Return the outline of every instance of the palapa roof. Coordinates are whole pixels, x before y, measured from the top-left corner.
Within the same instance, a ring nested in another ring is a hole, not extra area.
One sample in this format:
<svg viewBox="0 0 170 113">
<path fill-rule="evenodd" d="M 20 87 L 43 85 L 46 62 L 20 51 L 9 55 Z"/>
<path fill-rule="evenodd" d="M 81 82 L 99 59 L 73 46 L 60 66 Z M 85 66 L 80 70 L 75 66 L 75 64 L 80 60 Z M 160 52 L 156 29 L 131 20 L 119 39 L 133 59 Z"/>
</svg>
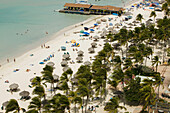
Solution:
<svg viewBox="0 0 170 113">
<path fill-rule="evenodd" d="M 79 4 L 71 3 L 67 3 L 63 6 L 66 7 L 73 7 L 86 8 L 94 9 L 98 9 L 101 10 L 99 9 L 106 10 L 115 11 L 124 10 L 124 9 L 120 7 L 110 6 L 111 5 L 103 6 L 94 5 L 84 4 Z"/>
<path fill-rule="evenodd" d="M 71 3 L 67 3 L 63 6 L 66 7 L 79 7 L 84 8 L 88 8 L 92 5 L 86 4 L 79 4 Z"/>
</svg>

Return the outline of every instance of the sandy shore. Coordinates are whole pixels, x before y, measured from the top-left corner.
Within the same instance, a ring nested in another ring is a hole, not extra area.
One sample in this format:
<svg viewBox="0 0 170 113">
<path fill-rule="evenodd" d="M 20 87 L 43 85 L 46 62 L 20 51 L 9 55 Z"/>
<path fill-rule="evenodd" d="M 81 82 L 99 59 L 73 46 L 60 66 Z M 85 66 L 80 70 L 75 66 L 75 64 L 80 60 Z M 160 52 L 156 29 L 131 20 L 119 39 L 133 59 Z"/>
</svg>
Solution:
<svg viewBox="0 0 170 113">
<path fill-rule="evenodd" d="M 76 42 L 80 44 L 80 47 L 77 47 L 78 51 L 79 50 L 85 51 L 84 52 L 83 62 L 88 61 L 90 61 L 90 57 L 94 57 L 97 53 L 99 51 L 103 48 L 103 43 L 104 44 L 103 40 L 100 40 L 96 43 L 98 44 L 94 54 L 89 54 L 88 52 L 88 48 L 90 48 L 93 41 L 93 40 L 89 39 L 89 37 L 80 37 L 80 33 L 73 34 L 75 33 L 73 32 L 79 32 L 79 31 L 84 29 L 84 27 L 93 27 L 94 23 L 96 23 L 96 20 L 103 18 L 113 18 L 113 20 L 109 22 L 103 23 L 98 27 L 98 31 L 95 27 L 95 32 L 90 34 L 90 36 L 96 36 L 94 35 L 100 36 L 99 30 L 100 31 L 102 31 L 102 28 L 105 28 L 107 24 L 111 23 L 115 24 L 116 23 L 120 23 L 123 17 L 118 18 L 112 15 L 108 15 L 104 16 L 96 16 L 85 21 L 68 27 L 58 32 L 51 37 L 52 40 L 48 42 L 44 45 L 49 46 L 51 47 L 47 49 L 39 47 L 28 52 L 17 58 L 15 63 L 9 63 L 0 67 L 0 92 L 1 90 L 0 99 L 0 106 L 4 102 L 13 98 L 18 100 L 20 106 L 27 109 L 26 107 L 29 105 L 30 100 L 26 101 L 22 101 L 18 99 L 20 99 L 19 93 L 25 90 L 30 92 L 34 89 L 28 87 L 29 84 L 30 86 L 30 79 L 36 76 L 41 75 L 41 71 L 45 65 L 38 64 L 52 54 L 55 56 L 49 60 L 55 63 L 54 75 L 55 74 L 56 74 L 60 76 L 63 72 L 63 67 L 61 67 L 62 56 L 64 53 L 64 51 L 57 51 L 59 50 L 61 46 L 66 46 L 66 52 L 69 52 L 72 62 L 72 60 L 76 62 L 75 64 L 71 64 L 71 63 L 68 64 L 71 68 L 75 74 L 80 65 L 83 65 L 83 63 L 77 63 L 76 60 L 77 55 L 77 51 L 73 51 L 73 48 L 76 49 L 76 47 L 71 47 L 71 43 L 66 43 L 66 41 L 70 42 L 73 38 Z M 131 23 L 135 19 L 137 14 L 141 13 L 142 14 L 144 18 L 143 22 L 147 20 L 148 20 L 151 11 L 149 10 L 144 10 L 141 8 L 139 9 L 134 9 L 133 13 L 133 17 L 131 20 L 127 21 L 127 23 Z M 12 94 L 11 93 L 6 91 L 12 83 L 16 83 L 20 85 L 19 86 L 20 91 L 17 92 Z M 157 18 L 159 18 L 163 16 L 163 14 L 158 12 L 157 13 Z M 103 112 L 101 108 L 96 112 L 99 113 L 103 113 Z M 14 69 L 18 69 L 20 70 L 16 72 L 12 72 L 15 70 Z M 133 111 L 134 110 L 129 107 L 129 111 Z M 5 83 L 6 80 L 10 81 L 8 82 L 10 83 Z M 27 69 L 31 70 L 30 71 L 26 72 Z M 35 97 L 31 94 L 30 95 L 31 97 Z M 126 24 L 122 22 L 123 25 L 127 25 Z M 150 64 L 148 60 L 148 65 Z M 102 46 L 99 46 L 100 43 Z M 33 56 L 29 55 L 33 54 Z M 110 98 L 108 95 L 108 99 Z M 83 26 L 80 25 L 83 24 Z"/>
</svg>

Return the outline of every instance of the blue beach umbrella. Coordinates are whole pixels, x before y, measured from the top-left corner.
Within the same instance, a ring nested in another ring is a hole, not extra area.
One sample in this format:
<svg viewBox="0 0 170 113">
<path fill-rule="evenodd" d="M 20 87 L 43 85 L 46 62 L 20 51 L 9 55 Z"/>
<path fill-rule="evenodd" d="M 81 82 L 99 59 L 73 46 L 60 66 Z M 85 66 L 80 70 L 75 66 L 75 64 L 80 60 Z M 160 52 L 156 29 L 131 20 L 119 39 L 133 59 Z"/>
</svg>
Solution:
<svg viewBox="0 0 170 113">
<path fill-rule="evenodd" d="M 130 7 L 135 7 L 133 5 Z"/>
<path fill-rule="evenodd" d="M 44 59 L 44 61 L 47 61 L 47 59 Z"/>
<path fill-rule="evenodd" d="M 83 34 L 88 35 L 89 35 L 91 34 L 87 32 L 83 32 Z"/>
<path fill-rule="evenodd" d="M 94 29 L 90 29 L 90 31 L 96 31 Z"/>
<path fill-rule="evenodd" d="M 94 26 L 98 26 L 98 24 L 94 24 Z"/>
<path fill-rule="evenodd" d="M 118 14 L 116 13 L 112 13 L 113 15 L 118 16 Z"/>
<path fill-rule="evenodd" d="M 44 62 L 40 62 L 39 64 L 44 64 Z"/>
<path fill-rule="evenodd" d="M 109 26 L 113 26 L 113 24 L 111 23 L 109 23 Z"/>
</svg>

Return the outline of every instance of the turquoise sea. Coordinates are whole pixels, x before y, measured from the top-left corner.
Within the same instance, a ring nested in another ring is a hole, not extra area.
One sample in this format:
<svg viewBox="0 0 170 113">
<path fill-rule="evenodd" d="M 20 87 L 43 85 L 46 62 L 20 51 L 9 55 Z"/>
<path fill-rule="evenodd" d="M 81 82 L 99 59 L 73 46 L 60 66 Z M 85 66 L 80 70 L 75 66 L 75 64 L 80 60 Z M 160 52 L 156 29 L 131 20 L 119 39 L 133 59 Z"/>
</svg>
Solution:
<svg viewBox="0 0 170 113">
<path fill-rule="evenodd" d="M 55 10 L 62 9 L 65 3 L 73 3 L 76 1 L 74 0 L 0 0 L 0 60 L 2 65 L 2 61 L 6 61 L 7 58 L 13 58 L 31 49 L 32 49 L 49 40 L 49 39 L 46 34 L 46 30 L 49 33 L 48 36 L 62 29 L 67 26 L 83 21 L 87 19 L 92 16 L 83 15 L 67 14 L 56 12 L 53 11 Z M 100 5 L 108 5 L 119 6 L 123 6 L 121 0 L 103 0 L 97 1 L 93 0 L 89 0 L 90 3 Z"/>
</svg>

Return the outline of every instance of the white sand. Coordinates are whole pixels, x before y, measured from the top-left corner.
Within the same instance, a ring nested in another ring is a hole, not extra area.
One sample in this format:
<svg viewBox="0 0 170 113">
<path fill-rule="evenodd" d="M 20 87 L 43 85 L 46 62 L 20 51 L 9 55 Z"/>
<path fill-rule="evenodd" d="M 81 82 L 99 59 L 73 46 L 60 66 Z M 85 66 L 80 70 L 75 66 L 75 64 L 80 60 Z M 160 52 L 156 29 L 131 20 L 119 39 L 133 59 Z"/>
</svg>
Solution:
<svg viewBox="0 0 170 113">
<path fill-rule="evenodd" d="M 84 23 L 84 26 L 79 26 L 81 24 L 76 24 L 79 27 L 74 27 L 75 25 L 68 27 L 55 34 L 53 40 L 50 41 L 46 43 L 46 46 L 50 46 L 49 50 L 44 48 L 39 47 L 28 52 L 21 56 L 17 58 L 15 63 L 9 63 L 5 65 L 3 65 L 0 69 L 0 92 L 1 90 L 0 97 L 0 105 L 4 102 L 13 98 L 14 99 L 20 99 L 19 93 L 24 90 L 31 92 L 32 92 L 32 88 L 29 88 L 28 85 L 30 85 L 30 79 L 36 76 L 37 75 L 41 75 L 42 68 L 46 65 L 42 65 L 38 63 L 44 60 L 42 59 L 46 59 L 50 54 L 54 54 L 54 58 L 51 58 L 50 62 L 51 61 L 55 63 L 54 75 L 55 74 L 56 74 L 60 76 L 63 72 L 62 69 L 63 69 L 60 64 L 62 60 L 62 55 L 64 54 L 63 50 L 58 52 L 58 48 L 59 50 L 61 46 L 66 46 L 67 50 L 66 52 L 69 52 L 71 57 L 71 62 L 73 59 L 76 63 L 77 51 L 72 51 L 71 43 L 65 43 L 66 41 L 70 41 L 73 39 L 77 41 L 80 45 L 81 46 L 76 48 L 79 50 L 85 51 L 84 52 L 83 62 L 89 60 L 87 61 L 91 61 L 89 57 L 92 57 L 96 55 L 98 51 L 99 51 L 104 47 L 102 46 L 97 45 L 97 48 L 95 48 L 95 53 L 93 54 L 89 54 L 88 52 L 88 48 L 90 48 L 93 41 L 94 40 L 89 40 L 89 38 L 84 38 L 88 40 L 79 40 L 83 37 L 79 37 L 80 33 L 75 34 L 72 32 L 80 31 L 81 29 L 82 31 L 85 26 L 90 27 L 95 23 L 95 19 L 90 19 L 82 23 Z M 136 8 L 133 13 L 133 19 L 132 19 L 126 22 L 129 23 L 135 20 L 137 14 L 141 13 L 144 17 L 144 18 L 143 22 L 149 19 L 150 11 L 145 11 L 141 9 L 136 10 Z M 12 83 L 16 83 L 19 84 L 19 87 L 20 91 L 18 92 L 14 92 L 12 95 L 11 93 L 6 91 Z M 114 18 L 113 20 L 109 22 L 115 24 L 115 23 L 119 23 L 120 21 L 123 17 L 118 18 L 115 22 L 114 20 L 115 16 L 111 15 L 106 15 L 108 16 L 96 16 L 98 17 L 107 19 L 108 17 L 113 18 Z M 68 64 L 71 68 L 75 74 L 80 65 L 84 64 L 82 63 L 69 64 L 71 63 Z M 20 106 L 27 109 L 27 107 L 29 104 L 30 100 L 24 101 L 18 100 Z M 108 24 L 108 22 L 101 24 L 99 30 L 100 32 L 106 25 L 106 23 Z M 90 34 L 91 36 L 100 35 L 95 28 L 95 32 Z M 163 17 L 163 13 L 156 12 L 157 16 L 157 18 Z M 100 39 L 97 43 L 103 45 L 104 41 Z M 103 109 L 100 108 L 97 112 L 98 113 L 103 113 Z M 13 72 L 14 69 L 21 69 L 17 72 Z M 30 72 L 26 72 L 26 68 L 31 70 Z M 5 83 L 5 80 L 9 80 L 9 83 Z M 134 109 L 128 108 L 132 110 L 128 110 L 129 111 L 133 111 L 133 110 Z M 30 54 L 34 54 L 34 56 L 30 56 Z M 32 94 L 29 96 L 34 97 Z M 31 66 L 32 63 L 35 66 Z M 66 34 L 64 37 L 64 33 Z M 36 75 L 33 74 L 36 73 Z M 110 98 L 109 95 L 108 98 Z M 49 84 L 48 87 L 49 89 Z"/>
</svg>

